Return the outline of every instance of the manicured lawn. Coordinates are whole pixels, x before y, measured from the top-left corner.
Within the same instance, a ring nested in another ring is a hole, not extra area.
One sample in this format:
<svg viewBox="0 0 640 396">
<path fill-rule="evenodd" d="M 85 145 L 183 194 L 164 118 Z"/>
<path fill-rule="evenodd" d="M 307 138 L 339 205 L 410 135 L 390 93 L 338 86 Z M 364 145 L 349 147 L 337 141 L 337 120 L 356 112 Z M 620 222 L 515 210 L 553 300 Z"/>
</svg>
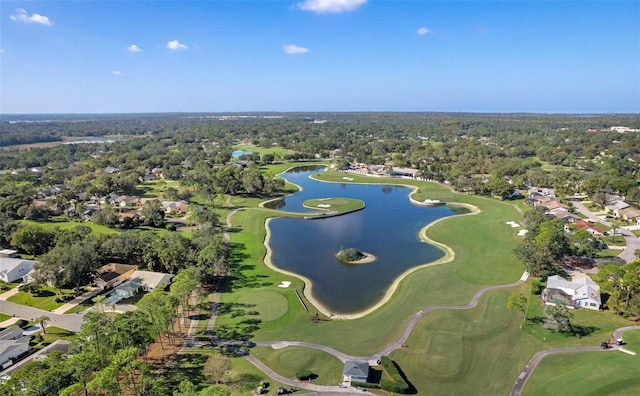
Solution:
<svg viewBox="0 0 640 396">
<path fill-rule="evenodd" d="M 4 292 L 8 291 L 22 284 L 22 282 L 12 282 L 8 283 L 0 281 L 0 294 Z"/>
<path fill-rule="evenodd" d="M 596 252 L 596 256 L 599 257 L 615 257 L 621 254 L 623 250 L 617 249 L 604 249 L 606 250 L 601 250 Z"/>
<path fill-rule="evenodd" d="M 90 221 L 81 222 L 77 221 L 66 220 L 61 218 L 53 218 L 46 222 L 38 222 L 27 220 L 20 220 L 19 223 L 24 224 L 35 224 L 40 226 L 47 230 L 52 231 L 57 227 L 64 230 L 73 228 L 80 225 L 90 227 L 95 235 L 105 235 L 117 233 L 118 231 L 114 229 L 104 226 L 96 224 Z"/>
<path fill-rule="evenodd" d="M 520 330 L 522 319 L 521 313 L 506 309 L 507 300 L 510 294 L 520 292 L 526 293 L 527 284 L 515 289 L 493 291 L 481 299 L 480 304 L 471 310 L 459 311 L 436 311 L 422 318 L 406 343 L 406 347 L 393 351 L 390 356 L 399 366 L 420 394 L 447 395 L 507 395 L 519 373 L 540 343 Z"/>
<path fill-rule="evenodd" d="M 290 346 L 282 349 L 273 349 L 270 347 L 256 347 L 251 350 L 251 353 L 279 374 L 287 378 L 296 379 L 296 373 L 304 369 L 309 370 L 318 377 L 311 383 L 323 385 L 336 385 L 341 381 L 344 364 L 334 356 L 322 351 L 300 347 Z"/>
<path fill-rule="evenodd" d="M 622 246 L 626 246 L 626 241 L 624 237 L 619 235 L 615 235 L 605 236 L 599 236 L 601 240 L 608 245 Z"/>
<path fill-rule="evenodd" d="M 628 326 L 632 323 L 616 314 L 607 311 L 595 311 L 587 309 L 580 309 L 571 311 L 573 318 L 571 322 L 575 329 L 574 334 L 563 333 L 559 333 L 543 327 L 540 323 L 544 317 L 544 306 L 537 295 L 529 295 L 527 314 L 527 321 L 523 327 L 525 332 L 544 342 L 544 349 L 567 346 L 589 346 L 598 345 L 601 341 L 610 339 L 614 329 L 621 327 Z"/>
<path fill-rule="evenodd" d="M 411 185 L 417 187 L 412 197 L 419 201 L 428 198 L 471 205 L 480 208 L 479 214 L 450 217 L 435 223 L 423 232 L 432 240 L 446 243 L 454 252 L 453 260 L 442 265 L 426 266 L 414 271 L 399 283 L 390 300 L 366 316 L 357 319 L 335 320 L 324 318 L 317 323 L 310 321 L 314 308 L 304 299 L 309 311 L 303 309 L 294 292 L 303 290 L 304 282 L 293 275 L 276 272 L 262 263 L 266 254 L 264 222 L 271 216 L 279 215 L 277 211 L 258 209 L 258 199 L 234 198 L 231 203 L 245 208 L 233 216 L 231 237 L 234 280 L 222 296 L 222 304 L 247 303 L 265 318 L 251 333 L 254 340 L 295 340 L 312 342 L 332 347 L 343 352 L 359 356 L 376 353 L 397 339 L 411 317 L 424 308 L 436 305 L 465 305 L 482 286 L 509 283 L 518 280 L 524 269 L 512 252 L 519 242 L 515 229 L 505 225 L 507 221 L 520 221 L 522 216 L 512 203 L 455 193 L 440 184 L 411 180 L 367 178 L 358 175 L 346 174 L 356 182 Z M 522 314 L 507 309 L 506 301 L 510 293 L 522 292 L 528 295 L 528 285 L 523 285 L 518 289 L 494 291 L 483 297 L 479 306 L 469 311 L 436 311 L 423 318 L 410 336 L 408 347 L 392 352 L 392 359 L 396 360 L 420 393 L 451 394 L 507 394 L 526 363 L 535 352 L 556 345 L 598 345 L 603 335 L 619 324 L 616 318 L 606 316 L 583 336 L 562 337 L 557 340 L 544 340 L 545 335 L 530 334 L 521 330 Z M 272 315 L 283 305 L 282 299 L 242 302 L 245 295 L 262 291 L 279 293 L 286 299 L 289 309 L 283 316 Z M 232 326 L 254 316 L 235 317 L 228 311 L 218 318 L 220 326 Z M 318 179 L 343 183 L 344 173 L 330 171 L 319 174 Z M 575 319 L 576 323 L 587 327 L 593 318 L 582 318 L 580 313 Z M 283 279 L 293 282 L 287 290 L 276 287 Z"/>
<path fill-rule="evenodd" d="M 55 300 L 58 295 L 57 289 L 49 286 L 44 286 L 40 288 L 40 292 L 36 294 L 32 294 L 21 291 L 15 295 L 8 298 L 8 301 L 44 310 L 53 310 L 65 304 L 65 302 L 56 302 Z M 71 290 L 62 290 L 66 294 L 71 292 Z"/>
<path fill-rule="evenodd" d="M 545 357 L 540 363 L 527 383 L 523 391 L 522 395 L 627 395 L 636 394 L 640 388 L 640 376 L 638 376 L 638 367 L 640 367 L 640 355 L 633 356 L 622 352 L 614 351 L 607 352 L 580 352 L 554 355 Z M 625 333 L 626 347 L 640 353 L 640 331 Z"/>
</svg>

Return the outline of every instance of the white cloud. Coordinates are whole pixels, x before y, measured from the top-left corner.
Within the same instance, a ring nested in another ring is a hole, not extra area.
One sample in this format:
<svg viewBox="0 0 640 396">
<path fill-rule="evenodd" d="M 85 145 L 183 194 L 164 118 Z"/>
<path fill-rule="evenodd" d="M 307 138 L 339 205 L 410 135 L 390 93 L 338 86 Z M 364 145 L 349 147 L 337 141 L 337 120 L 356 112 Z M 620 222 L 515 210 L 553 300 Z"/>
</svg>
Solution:
<svg viewBox="0 0 640 396">
<path fill-rule="evenodd" d="M 304 54 L 309 52 L 308 48 L 298 46 L 294 44 L 290 44 L 288 45 L 284 45 L 283 47 L 283 51 L 287 54 Z"/>
<path fill-rule="evenodd" d="M 417 34 L 420 35 L 427 35 L 432 33 L 433 32 L 429 29 L 425 27 L 421 27 L 417 30 Z"/>
<path fill-rule="evenodd" d="M 143 51 L 137 45 L 133 44 L 131 45 L 126 47 L 127 51 L 137 53 Z"/>
<path fill-rule="evenodd" d="M 171 40 L 173 41 L 169 41 L 166 46 L 168 49 L 175 50 L 183 50 L 188 49 L 188 46 L 185 45 L 181 43 L 177 40 Z"/>
<path fill-rule="evenodd" d="M 116 70 L 111 72 L 113 75 L 121 76 L 125 74 L 124 73 L 120 71 Z"/>
<path fill-rule="evenodd" d="M 354 10 L 365 4 L 368 0 L 306 0 L 297 4 L 297 7 L 305 11 L 311 11 L 318 14 L 329 13 L 340 13 Z"/>
<path fill-rule="evenodd" d="M 19 8 L 16 10 L 16 14 L 12 14 L 10 17 L 11 20 L 18 22 L 33 23 L 37 23 L 50 26 L 54 23 L 47 17 L 39 14 L 32 14 L 30 17 L 27 13 L 25 9 Z"/>
</svg>

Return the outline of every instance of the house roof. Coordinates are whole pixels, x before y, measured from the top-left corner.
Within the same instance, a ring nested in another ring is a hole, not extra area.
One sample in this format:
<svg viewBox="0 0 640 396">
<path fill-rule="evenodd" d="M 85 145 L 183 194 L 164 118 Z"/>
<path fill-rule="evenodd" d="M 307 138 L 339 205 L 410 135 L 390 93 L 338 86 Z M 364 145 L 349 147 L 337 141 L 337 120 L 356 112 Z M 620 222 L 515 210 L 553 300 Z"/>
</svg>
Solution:
<svg viewBox="0 0 640 396">
<path fill-rule="evenodd" d="M 629 219 L 640 217 L 640 209 L 630 206 L 619 210 L 618 212 L 620 216 L 624 216 Z"/>
<path fill-rule="evenodd" d="M 23 331 L 19 326 L 12 326 L 0 332 L 0 340 L 13 340 L 22 337 Z"/>
<path fill-rule="evenodd" d="M 616 201 L 606 205 L 606 208 L 610 211 L 618 210 L 623 209 L 629 207 L 629 205 L 623 201 Z"/>
<path fill-rule="evenodd" d="M 139 266 L 132 265 L 113 263 L 108 264 L 101 267 L 97 270 L 98 277 L 107 282 L 121 275 L 126 273 L 131 270 L 136 270 Z"/>
<path fill-rule="evenodd" d="M 35 265 L 35 261 L 29 260 L 25 260 L 17 258 L 0 257 L 0 273 L 4 273 L 8 274 L 16 269 L 21 267 L 25 268 L 30 267 L 29 270 Z"/>
<path fill-rule="evenodd" d="M 547 288 L 554 289 L 569 289 L 574 290 L 574 294 L 575 296 L 578 290 L 586 287 L 591 289 L 594 291 L 599 292 L 600 287 L 588 276 L 581 277 L 577 277 L 569 281 L 562 277 L 558 275 L 554 275 L 547 278 Z"/>
<path fill-rule="evenodd" d="M 131 276 L 129 282 L 134 283 L 140 286 L 145 286 L 152 289 L 165 282 L 172 279 L 175 275 L 164 273 L 155 272 L 149 271 L 144 271 L 136 270 Z"/>
<path fill-rule="evenodd" d="M 345 361 L 344 369 L 343 371 L 343 375 L 355 376 L 364 377 L 368 376 L 369 366 L 368 362 L 358 361 Z"/>
<path fill-rule="evenodd" d="M 1 356 L 12 350 L 20 347 L 26 345 L 28 346 L 30 340 L 29 337 L 23 337 L 19 339 L 4 340 L 0 340 L 0 356 Z"/>
</svg>

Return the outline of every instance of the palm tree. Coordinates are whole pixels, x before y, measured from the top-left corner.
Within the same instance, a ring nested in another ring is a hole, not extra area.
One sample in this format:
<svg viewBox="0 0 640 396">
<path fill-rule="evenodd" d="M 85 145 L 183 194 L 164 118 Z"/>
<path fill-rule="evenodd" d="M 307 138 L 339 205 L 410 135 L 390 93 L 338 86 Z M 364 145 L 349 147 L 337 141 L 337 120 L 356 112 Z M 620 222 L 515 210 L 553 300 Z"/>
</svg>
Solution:
<svg viewBox="0 0 640 396">
<path fill-rule="evenodd" d="M 46 334 L 45 322 L 50 320 L 50 318 L 46 315 L 42 315 L 37 317 L 33 320 L 38 323 L 39 323 L 43 333 Z"/>
</svg>

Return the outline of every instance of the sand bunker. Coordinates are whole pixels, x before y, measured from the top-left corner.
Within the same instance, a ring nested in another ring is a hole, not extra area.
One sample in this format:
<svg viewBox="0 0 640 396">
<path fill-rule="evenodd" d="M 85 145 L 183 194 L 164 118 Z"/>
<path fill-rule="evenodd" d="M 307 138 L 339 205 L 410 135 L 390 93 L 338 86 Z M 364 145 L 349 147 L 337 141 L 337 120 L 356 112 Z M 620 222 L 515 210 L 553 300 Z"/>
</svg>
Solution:
<svg viewBox="0 0 640 396">
<path fill-rule="evenodd" d="M 514 228 L 520 227 L 520 226 L 517 222 L 511 221 L 506 222 L 507 225 L 509 225 Z"/>
<path fill-rule="evenodd" d="M 326 208 L 328 208 L 332 206 L 329 204 L 318 204 L 317 207 Z"/>
<path fill-rule="evenodd" d="M 278 287 L 283 288 L 288 288 L 291 284 L 291 282 L 289 281 L 282 281 L 278 286 Z"/>
</svg>

